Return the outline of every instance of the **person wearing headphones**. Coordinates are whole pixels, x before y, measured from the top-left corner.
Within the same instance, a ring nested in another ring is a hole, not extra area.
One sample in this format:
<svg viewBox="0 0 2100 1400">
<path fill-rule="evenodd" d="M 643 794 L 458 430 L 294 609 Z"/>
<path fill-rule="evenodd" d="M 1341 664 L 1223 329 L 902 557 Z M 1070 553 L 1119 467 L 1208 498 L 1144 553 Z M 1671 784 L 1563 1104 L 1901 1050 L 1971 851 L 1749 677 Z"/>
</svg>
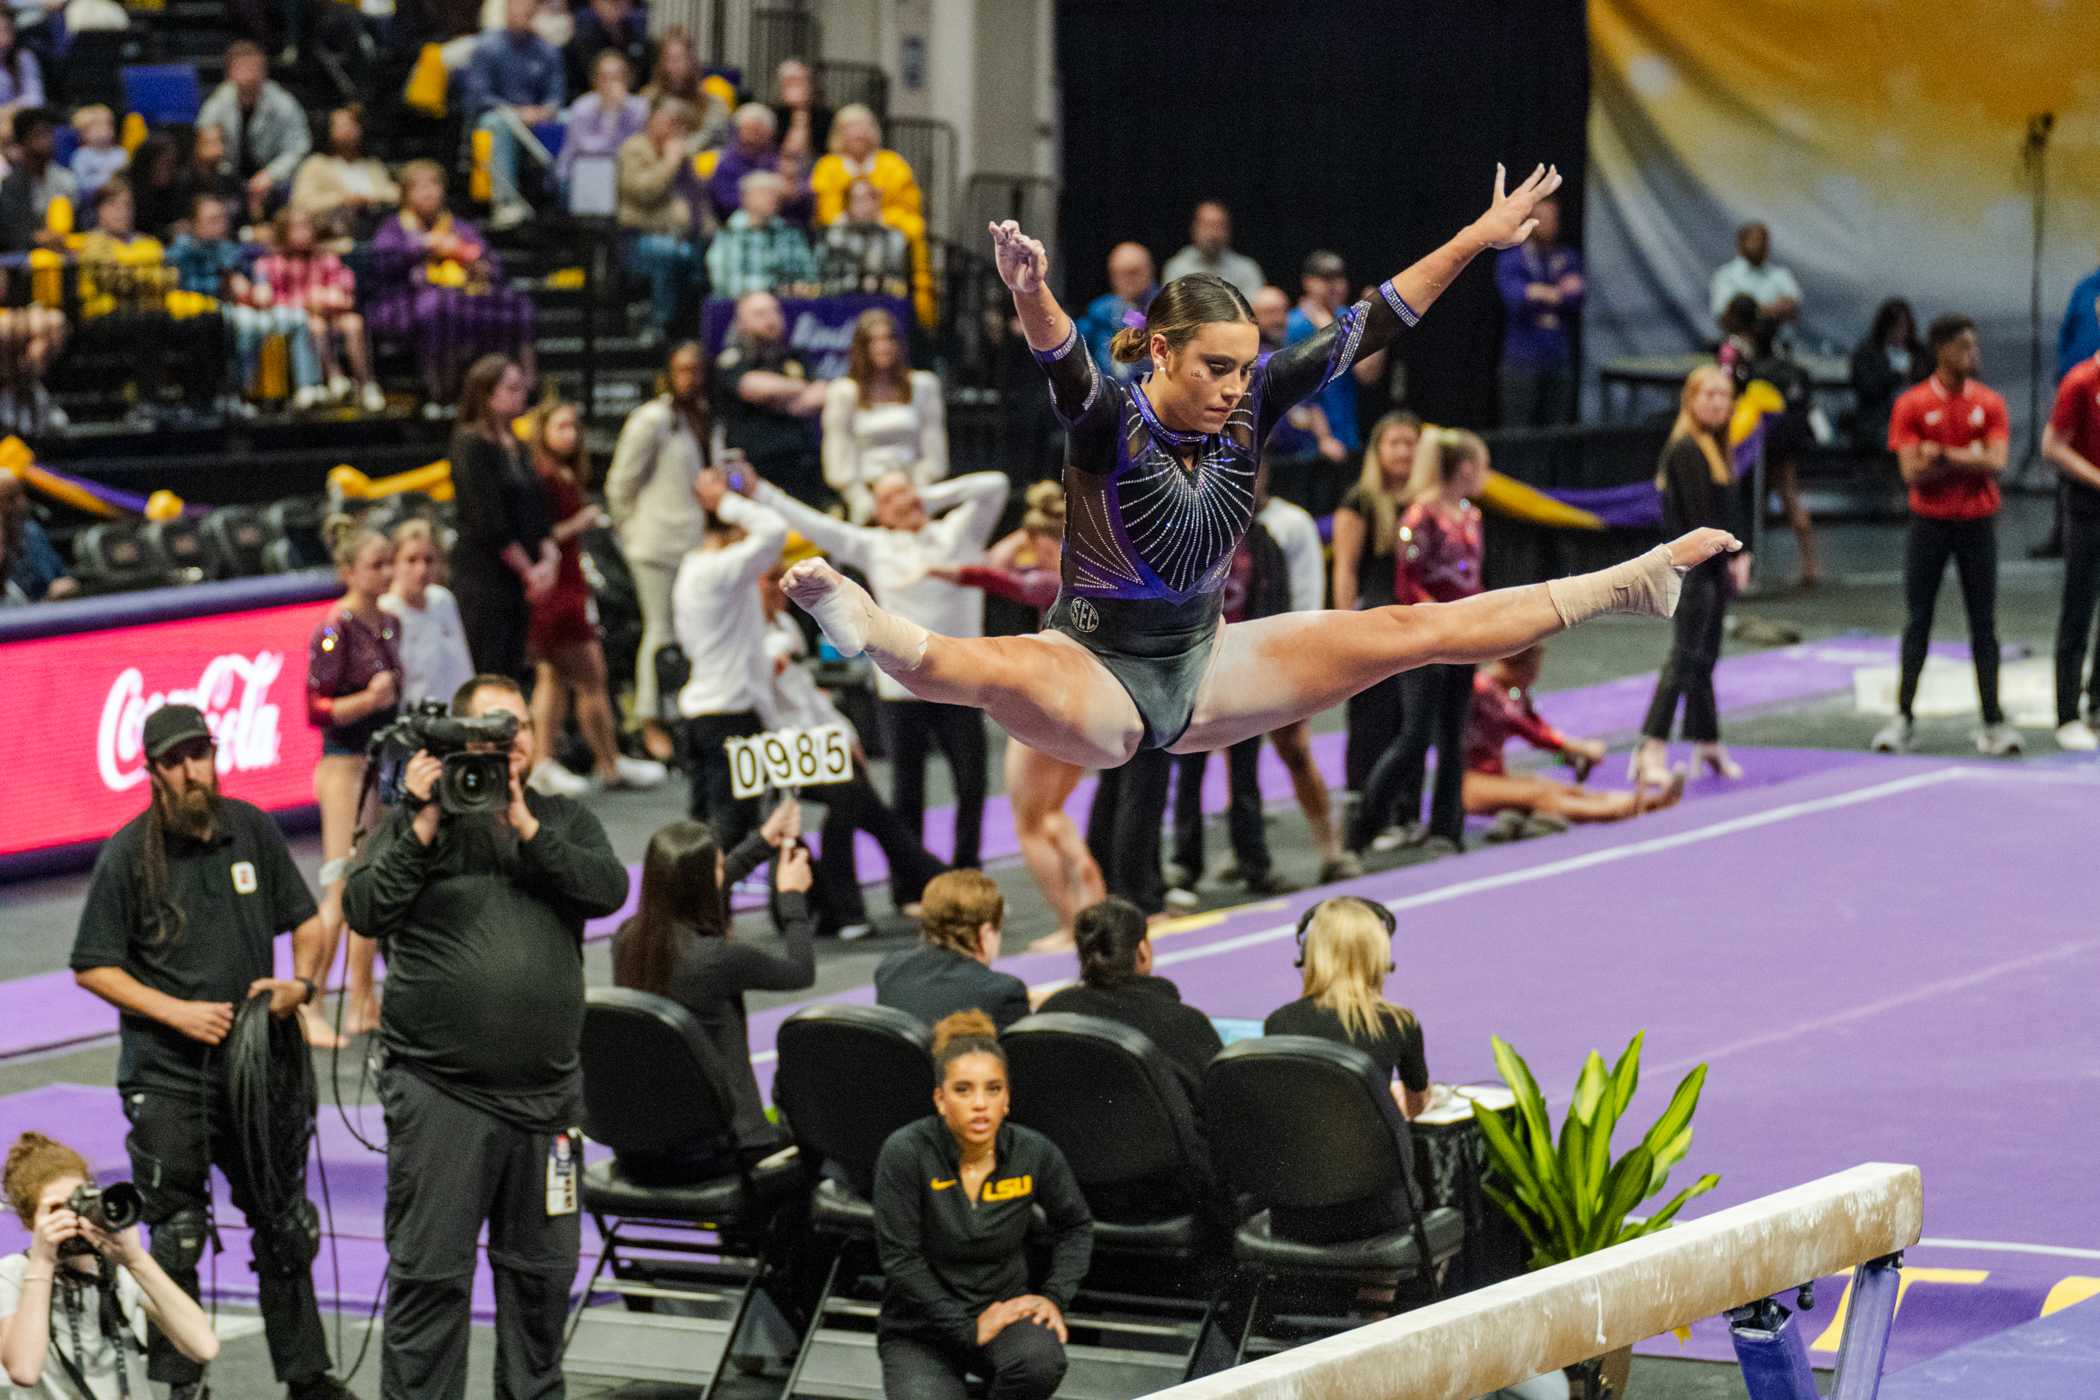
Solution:
<svg viewBox="0 0 2100 1400">
<path fill-rule="evenodd" d="M 1091 1254 L 1092 1215 L 1063 1154 L 1046 1136 L 1007 1121 L 1010 1102 L 1008 1067 L 991 1018 L 975 1010 L 948 1015 L 933 1028 L 934 1114 L 899 1129 L 887 1139 L 877 1161 L 873 1199 L 879 1253 L 885 1281 L 877 1332 L 885 1395 L 916 1400 L 964 1400 L 969 1374 L 986 1377 L 990 1400 L 1049 1400 L 1065 1376 L 1068 1333 L 1063 1313 L 1085 1278 Z M 1051 1262 L 1032 1292 L 1028 1240 L 1038 1207 L 1048 1229 Z"/>
<path fill-rule="evenodd" d="M 1264 1021 L 1264 1034 L 1311 1036 L 1353 1046 L 1369 1055 L 1392 1085 L 1392 1093 L 1404 1116 L 1412 1119 L 1428 1108 L 1431 1097 L 1421 1024 L 1412 1011 L 1386 1000 L 1385 979 L 1394 969 L 1390 942 L 1397 928 L 1394 914 L 1384 906 L 1352 895 L 1325 900 L 1308 910 L 1298 929 L 1304 996 L 1272 1012 Z"/>
</svg>

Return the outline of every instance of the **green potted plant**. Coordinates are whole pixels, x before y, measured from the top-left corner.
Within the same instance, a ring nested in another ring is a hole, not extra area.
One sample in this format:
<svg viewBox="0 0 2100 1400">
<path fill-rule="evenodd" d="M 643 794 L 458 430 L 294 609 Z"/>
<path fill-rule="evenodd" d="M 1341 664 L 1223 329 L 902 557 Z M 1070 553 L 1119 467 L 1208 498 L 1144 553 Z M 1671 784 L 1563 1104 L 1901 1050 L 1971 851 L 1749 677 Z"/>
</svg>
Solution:
<svg viewBox="0 0 2100 1400">
<path fill-rule="evenodd" d="M 1688 1200 L 1712 1190 L 1721 1178 L 1705 1173 L 1646 1218 L 1633 1218 L 1631 1212 L 1663 1190 L 1672 1169 L 1686 1154 L 1692 1142 L 1691 1122 L 1708 1069 L 1703 1062 L 1692 1069 L 1678 1085 L 1662 1115 L 1622 1157 L 1612 1158 L 1612 1136 L 1638 1085 L 1643 1032 L 1639 1032 L 1608 1071 L 1598 1051 L 1588 1054 L 1557 1137 L 1551 1128 L 1546 1101 L 1522 1056 L 1499 1037 L 1491 1037 L 1497 1067 L 1516 1100 L 1512 1110 L 1496 1111 L 1475 1102 L 1474 1115 L 1485 1140 L 1491 1170 L 1481 1189 L 1515 1224 L 1531 1251 L 1527 1267 L 1537 1270 L 1666 1228 Z M 1623 1393 L 1630 1347 L 1584 1366 L 1592 1398 Z"/>
</svg>

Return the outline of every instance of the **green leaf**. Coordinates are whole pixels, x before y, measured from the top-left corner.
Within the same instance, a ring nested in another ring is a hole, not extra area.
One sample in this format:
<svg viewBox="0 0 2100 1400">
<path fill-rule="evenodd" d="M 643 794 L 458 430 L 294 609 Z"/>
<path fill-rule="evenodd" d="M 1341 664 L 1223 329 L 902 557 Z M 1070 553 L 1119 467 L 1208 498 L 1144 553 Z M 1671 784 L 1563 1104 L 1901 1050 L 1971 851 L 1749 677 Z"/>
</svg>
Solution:
<svg viewBox="0 0 2100 1400">
<path fill-rule="evenodd" d="M 1508 1180 L 1519 1195 L 1543 1216 L 1543 1207 L 1539 1202 L 1540 1186 L 1530 1164 L 1529 1156 L 1515 1141 L 1500 1112 L 1486 1107 L 1476 1100 L 1472 1106 L 1474 1118 L 1481 1131 L 1493 1166 Z"/>
<path fill-rule="evenodd" d="M 1689 1072 L 1679 1084 L 1663 1114 L 1645 1135 L 1641 1145 L 1648 1149 L 1652 1160 L 1650 1190 L 1658 1190 L 1661 1184 L 1660 1173 L 1664 1173 L 1689 1147 L 1690 1122 L 1697 1105 L 1708 1070 L 1707 1064 L 1702 1063 Z M 1684 1135 L 1683 1144 L 1676 1143 L 1680 1135 Z M 1663 1155 L 1674 1149 L 1676 1156 Z"/>
<path fill-rule="evenodd" d="M 1610 1098 L 1614 1119 L 1624 1114 L 1633 1097 L 1638 1085 L 1641 1052 L 1645 1031 L 1640 1031 L 1635 1034 L 1613 1068 L 1610 1081 Z"/>
<path fill-rule="evenodd" d="M 1571 1200 L 1578 1225 L 1584 1225 L 1593 1189 L 1588 1174 L 1590 1131 L 1572 1109 L 1562 1125 L 1558 1157 L 1561 1174 Z"/>
<path fill-rule="evenodd" d="M 1721 1179 L 1718 1175 L 1710 1173 L 1701 1176 L 1697 1181 L 1677 1194 L 1660 1210 L 1638 1225 L 1626 1227 L 1617 1238 L 1621 1242 L 1655 1232 L 1667 1226 L 1686 1202 L 1715 1188 Z"/>
<path fill-rule="evenodd" d="M 1614 1165 L 1602 1188 L 1596 1214 L 1584 1238 L 1584 1253 L 1592 1252 L 1613 1242 L 1620 1232 L 1626 1216 L 1644 1198 L 1652 1166 L 1652 1158 L 1645 1147 L 1636 1146 Z"/>
<path fill-rule="evenodd" d="M 1601 1056 L 1593 1049 L 1586 1059 L 1577 1081 L 1571 1114 L 1585 1125 L 1592 1125 L 1596 1110 L 1605 1093 L 1608 1079 Z"/>
<path fill-rule="evenodd" d="M 1554 1139 L 1549 1122 L 1544 1097 L 1528 1066 L 1512 1047 L 1498 1037 L 1490 1037 L 1499 1073 L 1513 1092 L 1524 1129 L 1524 1146 L 1530 1154 L 1533 1172 L 1542 1185 L 1556 1192 L 1563 1188 L 1553 1151 Z"/>
</svg>

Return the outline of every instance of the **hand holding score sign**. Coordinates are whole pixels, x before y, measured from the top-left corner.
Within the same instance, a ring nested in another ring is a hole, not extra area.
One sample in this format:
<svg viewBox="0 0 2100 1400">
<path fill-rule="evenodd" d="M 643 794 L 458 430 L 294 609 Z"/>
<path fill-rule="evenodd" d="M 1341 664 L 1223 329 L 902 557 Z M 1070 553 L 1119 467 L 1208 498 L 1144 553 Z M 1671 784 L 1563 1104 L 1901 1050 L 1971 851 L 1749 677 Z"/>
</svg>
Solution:
<svg viewBox="0 0 2100 1400">
<path fill-rule="evenodd" d="M 769 788 L 791 789 L 846 782 L 853 777 L 852 738 L 845 726 L 837 724 L 808 729 L 779 729 L 748 737 L 733 737 L 724 742 L 730 764 L 734 797 L 740 800 L 761 794 Z"/>
</svg>

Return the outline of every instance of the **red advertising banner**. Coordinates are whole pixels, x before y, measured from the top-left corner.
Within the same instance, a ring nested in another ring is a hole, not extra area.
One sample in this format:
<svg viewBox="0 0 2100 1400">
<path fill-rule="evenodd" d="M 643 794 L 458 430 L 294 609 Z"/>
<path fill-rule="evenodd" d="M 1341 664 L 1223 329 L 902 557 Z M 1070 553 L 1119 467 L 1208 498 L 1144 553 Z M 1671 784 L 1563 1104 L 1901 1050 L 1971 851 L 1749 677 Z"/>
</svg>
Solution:
<svg viewBox="0 0 2100 1400">
<path fill-rule="evenodd" d="M 308 640 L 326 604 L 309 602 L 0 644 L 0 690 L 8 719 L 0 727 L 0 771 L 8 774 L 8 792 L 0 804 L 0 857 L 100 840 L 145 809 L 147 782 L 141 734 L 146 715 L 168 702 L 190 703 L 204 712 L 216 738 L 222 791 L 273 812 L 312 804 L 312 774 L 321 753 L 320 733 L 307 722 L 304 691 Z"/>
</svg>

